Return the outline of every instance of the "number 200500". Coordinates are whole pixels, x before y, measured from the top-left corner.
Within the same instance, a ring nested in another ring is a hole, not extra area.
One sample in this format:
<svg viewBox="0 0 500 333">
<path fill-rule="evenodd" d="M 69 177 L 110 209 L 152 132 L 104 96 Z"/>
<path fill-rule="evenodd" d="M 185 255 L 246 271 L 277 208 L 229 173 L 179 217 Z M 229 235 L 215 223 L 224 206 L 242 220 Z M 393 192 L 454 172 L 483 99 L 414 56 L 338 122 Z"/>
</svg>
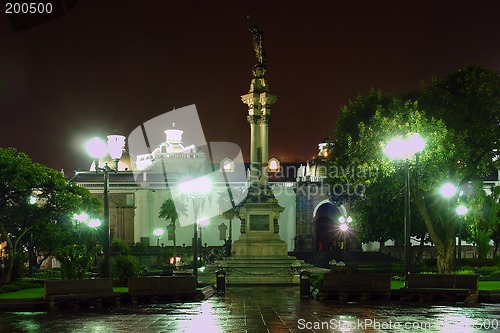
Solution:
<svg viewBox="0 0 500 333">
<path fill-rule="evenodd" d="M 29 3 L 15 3 L 5 2 L 5 14 L 37 14 L 52 13 L 53 7 L 51 3 L 37 3 L 33 2 Z"/>
</svg>

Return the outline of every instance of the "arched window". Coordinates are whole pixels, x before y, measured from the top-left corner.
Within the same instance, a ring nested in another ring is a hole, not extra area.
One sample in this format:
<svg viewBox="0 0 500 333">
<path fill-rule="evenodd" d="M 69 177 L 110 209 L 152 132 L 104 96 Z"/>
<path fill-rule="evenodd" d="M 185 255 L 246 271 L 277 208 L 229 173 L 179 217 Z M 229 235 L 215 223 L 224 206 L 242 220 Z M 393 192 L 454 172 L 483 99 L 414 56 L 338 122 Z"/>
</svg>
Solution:
<svg viewBox="0 0 500 333">
<path fill-rule="evenodd" d="M 220 170 L 226 172 L 234 172 L 235 167 L 234 162 L 234 161 L 228 158 L 224 158 L 220 163 Z"/>
</svg>

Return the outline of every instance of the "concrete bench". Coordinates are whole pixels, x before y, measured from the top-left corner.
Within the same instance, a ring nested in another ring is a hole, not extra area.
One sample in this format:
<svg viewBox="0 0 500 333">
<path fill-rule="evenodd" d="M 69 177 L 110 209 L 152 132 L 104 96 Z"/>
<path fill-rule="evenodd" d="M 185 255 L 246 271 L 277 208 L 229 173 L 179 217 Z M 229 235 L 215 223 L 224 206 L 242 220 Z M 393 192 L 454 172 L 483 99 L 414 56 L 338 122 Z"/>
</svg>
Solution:
<svg viewBox="0 0 500 333">
<path fill-rule="evenodd" d="M 401 296 L 401 300 L 408 301 L 418 300 L 422 302 L 429 301 L 451 301 L 449 302 L 463 301 L 466 303 L 477 303 L 478 299 L 478 275 L 446 274 L 410 274 L 408 277 L 408 286 L 399 290 Z"/>
<path fill-rule="evenodd" d="M 320 300 L 337 299 L 342 301 L 353 300 L 359 300 L 363 301 L 370 300 L 389 300 L 391 289 L 391 275 L 389 274 L 366 272 L 329 272 L 324 274 L 324 279 L 318 295 Z"/>
<path fill-rule="evenodd" d="M 137 304 L 140 298 L 145 298 L 151 303 L 156 303 L 160 300 L 199 299 L 201 294 L 197 289 L 197 280 L 195 276 L 190 275 L 188 276 L 168 276 L 146 277 L 134 277 L 128 279 L 128 288 L 132 303 Z"/>
<path fill-rule="evenodd" d="M 70 307 L 77 308 L 83 304 L 97 307 L 101 307 L 103 302 L 120 305 L 120 293 L 113 292 L 112 279 L 91 279 L 89 280 L 48 280 L 44 281 L 44 287 L 45 299 L 51 309 L 58 309 L 62 303 Z"/>
</svg>

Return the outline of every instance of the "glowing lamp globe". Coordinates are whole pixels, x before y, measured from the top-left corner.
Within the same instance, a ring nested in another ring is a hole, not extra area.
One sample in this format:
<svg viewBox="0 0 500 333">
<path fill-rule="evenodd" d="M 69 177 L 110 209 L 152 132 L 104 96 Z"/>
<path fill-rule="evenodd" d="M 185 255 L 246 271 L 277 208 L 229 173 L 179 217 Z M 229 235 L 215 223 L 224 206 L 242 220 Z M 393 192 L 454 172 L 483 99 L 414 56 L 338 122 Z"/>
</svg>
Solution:
<svg viewBox="0 0 500 333">
<path fill-rule="evenodd" d="M 101 221 L 98 219 L 91 219 L 88 223 L 89 226 L 95 228 L 99 227 L 101 225 Z"/>
<path fill-rule="evenodd" d="M 108 152 L 108 148 L 105 142 L 101 139 L 97 137 L 94 137 L 94 138 L 90 140 L 85 144 L 85 148 L 87 152 L 92 158 L 96 159 L 100 159 L 106 156 Z"/>
<path fill-rule="evenodd" d="M 86 213 L 82 212 L 81 214 L 76 214 L 75 212 L 74 217 L 74 219 L 80 222 L 85 222 L 87 221 L 89 217 Z"/>
<path fill-rule="evenodd" d="M 423 150 L 425 146 L 425 142 L 421 136 L 417 133 L 409 135 L 405 140 L 400 136 L 396 137 L 388 142 L 383 151 L 385 155 L 392 159 L 406 159 Z"/>
<path fill-rule="evenodd" d="M 110 155 L 113 160 L 119 159 L 121 158 L 123 153 L 123 149 L 125 145 L 125 136 L 116 134 L 112 134 L 114 135 L 108 135 L 107 138 L 108 139 L 107 144 L 109 152 Z"/>
<path fill-rule="evenodd" d="M 459 205 L 456 209 L 456 213 L 459 215 L 465 215 L 468 211 L 467 207 L 466 207 L 463 205 Z"/>
<path fill-rule="evenodd" d="M 447 198 L 451 198 L 455 194 L 457 190 L 455 186 L 450 183 L 445 183 L 447 184 L 442 185 L 439 191 L 443 197 Z"/>
<path fill-rule="evenodd" d="M 153 232 L 154 235 L 158 237 L 161 237 L 162 236 L 164 231 L 162 230 L 164 229 L 157 228 L 159 229 L 155 229 Z"/>
</svg>

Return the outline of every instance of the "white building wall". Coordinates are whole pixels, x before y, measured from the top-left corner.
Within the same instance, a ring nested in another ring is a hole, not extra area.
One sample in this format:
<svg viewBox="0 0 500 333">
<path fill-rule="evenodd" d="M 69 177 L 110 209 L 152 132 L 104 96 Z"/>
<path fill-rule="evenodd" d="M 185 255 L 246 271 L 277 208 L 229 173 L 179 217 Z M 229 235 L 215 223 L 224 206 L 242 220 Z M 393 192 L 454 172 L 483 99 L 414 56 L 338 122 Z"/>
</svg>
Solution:
<svg viewBox="0 0 500 333">
<path fill-rule="evenodd" d="M 151 190 L 142 188 L 136 191 L 136 205 L 134 225 L 134 241 L 139 243 L 142 237 L 149 237 L 151 246 L 156 246 L 157 240 L 153 233 L 156 228 L 161 228 L 166 231 L 160 242 L 167 246 L 173 246 L 173 241 L 169 240 L 166 232 L 169 222 L 158 217 L 162 203 L 171 196 L 168 190 L 159 189 Z M 294 238 L 296 233 L 295 226 L 295 218 L 296 214 L 295 199 L 296 194 L 293 187 L 284 187 L 280 186 L 275 188 L 275 194 L 279 204 L 285 208 L 279 218 L 280 236 L 287 244 L 289 252 L 294 249 Z M 227 226 L 227 237 L 229 237 L 229 221 L 219 215 L 219 206 L 215 194 L 209 199 L 205 199 L 205 208 L 199 212 L 199 220 L 205 216 L 211 216 L 209 223 L 202 231 L 202 244 L 207 243 L 208 246 L 221 246 L 225 243 L 221 240 L 218 227 L 223 223 Z M 188 200 L 187 203 L 188 214 L 189 218 L 184 218 L 181 226 L 178 220 L 176 231 L 177 246 L 182 246 L 183 242 L 188 246 L 192 246 L 194 216 L 193 211 L 192 201 Z M 233 241 L 237 240 L 240 235 L 241 222 L 238 218 L 234 218 L 232 222 L 232 237 Z M 217 189 L 213 191 L 217 194 Z"/>
</svg>

